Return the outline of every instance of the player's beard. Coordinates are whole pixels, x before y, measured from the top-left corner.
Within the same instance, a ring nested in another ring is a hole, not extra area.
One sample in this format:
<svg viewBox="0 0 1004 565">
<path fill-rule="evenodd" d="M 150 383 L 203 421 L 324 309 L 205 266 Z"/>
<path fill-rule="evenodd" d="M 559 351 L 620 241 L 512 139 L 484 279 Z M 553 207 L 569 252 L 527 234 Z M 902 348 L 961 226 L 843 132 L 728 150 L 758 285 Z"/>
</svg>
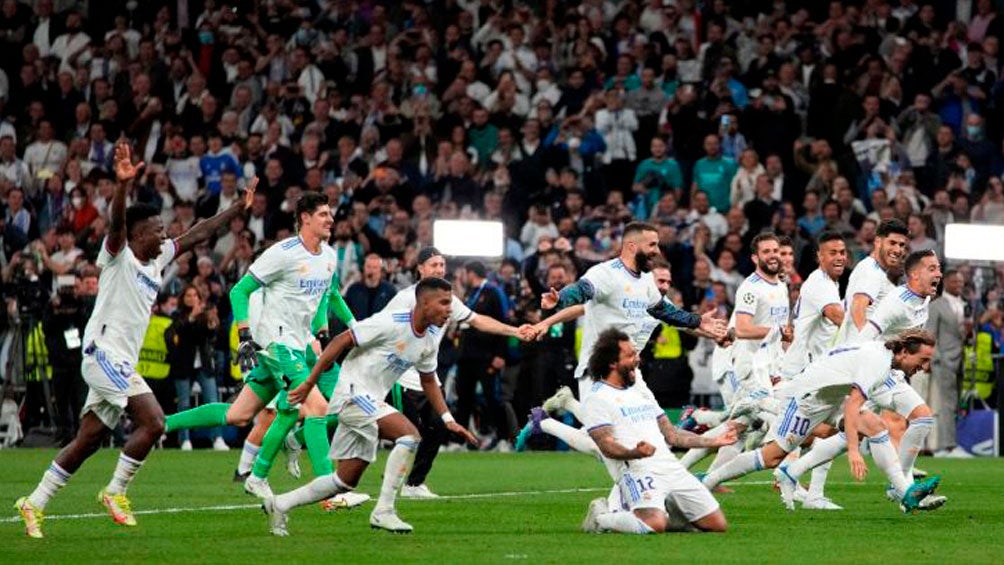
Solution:
<svg viewBox="0 0 1004 565">
<path fill-rule="evenodd" d="M 653 264 L 653 257 L 640 250 L 636 252 L 635 259 L 635 265 L 638 272 L 643 273 L 650 272 Z"/>
<path fill-rule="evenodd" d="M 760 260 L 758 258 L 758 268 L 766 274 L 770 276 L 778 276 L 781 272 L 783 268 L 779 259 L 776 263 L 776 267 L 770 266 L 770 261 Z"/>
<path fill-rule="evenodd" d="M 618 371 L 625 385 L 629 387 L 634 385 L 636 381 L 635 372 L 637 367 L 632 365 L 618 365 Z"/>
</svg>

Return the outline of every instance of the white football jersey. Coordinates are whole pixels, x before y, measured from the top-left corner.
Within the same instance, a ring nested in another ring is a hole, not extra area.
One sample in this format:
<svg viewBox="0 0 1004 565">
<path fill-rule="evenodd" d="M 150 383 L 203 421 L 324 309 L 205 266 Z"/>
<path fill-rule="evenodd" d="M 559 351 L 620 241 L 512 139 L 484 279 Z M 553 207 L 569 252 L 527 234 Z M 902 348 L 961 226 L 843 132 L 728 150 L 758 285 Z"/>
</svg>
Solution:
<svg viewBox="0 0 1004 565">
<path fill-rule="evenodd" d="M 859 341 L 878 339 L 885 340 L 893 337 L 905 330 L 923 328 L 928 320 L 930 298 L 918 295 L 906 286 L 906 284 L 895 288 L 894 292 L 887 294 L 878 305 L 874 312 L 869 315 L 867 327 L 857 336 Z"/>
<path fill-rule="evenodd" d="M 412 285 L 399 291 L 383 310 L 388 311 L 406 310 L 412 311 L 417 303 L 416 292 L 416 285 Z M 448 325 L 472 321 L 477 315 L 460 299 L 453 294 L 450 317 Z M 399 381 L 402 387 L 409 390 L 422 391 L 419 373 L 413 368 L 409 368 L 402 376 Z M 439 332 L 439 343 L 446 332 Z M 437 352 L 439 344 L 437 341 Z"/>
<path fill-rule="evenodd" d="M 886 348 L 883 342 L 871 341 L 858 344 L 838 346 L 812 362 L 803 372 L 787 383 L 780 389 L 779 394 L 799 399 L 808 394 L 814 394 L 818 400 L 832 406 L 840 405 L 852 387 L 858 388 L 866 397 L 870 397 L 875 388 L 883 385 L 890 377 L 893 352 Z"/>
<path fill-rule="evenodd" d="M 348 354 L 342 364 L 338 381 L 329 405 L 329 413 L 338 412 L 350 400 L 366 399 L 382 401 L 406 371 L 413 368 L 421 373 L 436 373 L 438 349 L 443 329 L 430 325 L 423 335 L 416 335 L 412 327 L 412 310 L 385 310 L 359 322 L 351 330 L 356 345 Z"/>
<path fill-rule="evenodd" d="M 304 351 L 313 339 L 311 323 L 328 288 L 337 264 L 336 252 L 325 243 L 321 244 L 319 253 L 315 255 L 307 250 L 298 235 L 273 244 L 251 265 L 248 271 L 263 287 L 262 312 L 254 336 L 256 341 L 264 347 L 274 343 L 283 345 L 294 351 Z"/>
<path fill-rule="evenodd" d="M 620 389 L 601 381 L 596 381 L 582 404 L 584 415 L 584 424 L 589 431 L 606 426 L 612 426 L 615 441 L 624 447 L 633 448 L 642 440 L 656 447 L 655 452 L 651 457 L 629 462 L 617 461 L 612 463 L 622 472 L 629 464 L 633 469 L 636 465 L 673 466 L 680 465 L 667 444 L 659 426 L 659 418 L 666 418 L 665 413 L 651 397 L 636 386 Z"/>
<path fill-rule="evenodd" d="M 788 324 L 790 307 L 788 287 L 783 281 L 772 283 L 763 278 L 755 272 L 744 280 L 737 290 L 735 301 L 735 306 L 728 324 L 728 328 L 735 328 L 737 314 L 746 314 L 751 315 L 753 324 L 759 326 L 779 326 Z M 761 344 L 761 340 L 737 339 L 732 349 L 735 359 L 749 362 Z"/>
<path fill-rule="evenodd" d="M 888 274 L 873 257 L 869 256 L 859 262 L 854 268 L 850 276 L 845 294 L 844 303 L 846 315 L 837 340 L 838 343 L 857 341 L 858 332 L 851 315 L 851 305 L 856 295 L 861 294 L 865 295 L 871 300 L 866 310 L 866 318 L 871 316 L 883 298 L 896 287 L 889 279 Z"/>
<path fill-rule="evenodd" d="M 638 352 L 643 350 L 654 330 L 661 323 L 646 312 L 663 299 L 651 273 L 636 274 L 630 271 L 620 259 L 613 259 L 594 266 L 588 270 L 582 278 L 592 285 L 594 296 L 584 303 L 585 313 L 583 317 L 583 333 L 578 365 L 575 371 L 575 378 L 583 378 L 593 346 L 601 333 L 614 327 L 628 335 Z"/>
<path fill-rule="evenodd" d="M 127 243 L 115 256 L 107 250 L 107 239 L 102 243 L 96 265 L 102 269 L 99 278 L 99 289 L 93 312 L 86 325 L 83 338 L 85 348 L 92 343 L 105 352 L 115 362 L 133 365 L 137 362 L 156 299 L 161 287 L 163 269 L 173 261 L 177 252 L 177 243 L 173 240 L 164 240 L 158 257 L 144 264 L 138 260 Z"/>
<path fill-rule="evenodd" d="M 802 371 L 811 360 L 823 354 L 831 347 L 838 328 L 823 315 L 823 309 L 830 305 L 841 305 L 838 282 L 832 279 L 820 268 L 811 273 L 803 283 L 793 313 L 794 338 L 781 362 L 781 377 L 790 378 Z"/>
</svg>

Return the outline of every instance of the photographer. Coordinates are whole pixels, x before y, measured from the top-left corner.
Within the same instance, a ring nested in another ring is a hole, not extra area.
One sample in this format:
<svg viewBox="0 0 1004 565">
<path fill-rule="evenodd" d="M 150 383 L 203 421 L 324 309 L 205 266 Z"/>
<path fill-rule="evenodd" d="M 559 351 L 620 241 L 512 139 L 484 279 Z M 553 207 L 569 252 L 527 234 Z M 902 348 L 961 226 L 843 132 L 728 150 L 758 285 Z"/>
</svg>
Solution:
<svg viewBox="0 0 1004 565">
<path fill-rule="evenodd" d="M 94 307 L 98 288 L 98 269 L 87 264 L 81 268 L 77 277 L 69 274 L 69 278 L 62 278 L 56 292 L 45 308 L 42 320 L 42 325 L 52 370 L 52 395 L 54 399 L 55 421 L 57 428 L 56 441 L 62 446 L 75 436 L 79 425 L 79 415 L 87 393 L 87 388 L 80 374 L 81 358 L 81 338 L 87 321 Z"/>
</svg>

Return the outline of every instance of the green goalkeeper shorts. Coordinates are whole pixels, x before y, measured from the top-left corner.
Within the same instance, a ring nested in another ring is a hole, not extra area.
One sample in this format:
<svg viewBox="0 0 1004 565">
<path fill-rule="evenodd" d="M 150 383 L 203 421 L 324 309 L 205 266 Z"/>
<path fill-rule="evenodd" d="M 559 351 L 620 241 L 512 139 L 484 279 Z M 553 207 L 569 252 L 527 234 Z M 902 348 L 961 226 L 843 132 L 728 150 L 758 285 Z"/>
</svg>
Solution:
<svg viewBox="0 0 1004 565">
<path fill-rule="evenodd" d="M 307 362 L 304 352 L 294 351 L 283 345 L 277 344 L 272 344 L 257 354 L 258 364 L 245 378 L 245 382 L 266 405 L 278 395 L 298 386 L 306 380 L 310 372 L 310 366 Z M 286 403 L 285 394 L 282 394 L 276 408 L 283 410 L 292 408 Z"/>
<path fill-rule="evenodd" d="M 338 381 L 340 370 L 340 366 L 336 361 L 329 370 L 322 373 L 317 383 L 317 388 L 326 400 L 330 400 L 331 396 Z M 317 357 L 314 353 L 313 348 L 308 347 L 306 351 L 306 360 L 309 366 L 313 368 L 317 361 Z"/>
</svg>

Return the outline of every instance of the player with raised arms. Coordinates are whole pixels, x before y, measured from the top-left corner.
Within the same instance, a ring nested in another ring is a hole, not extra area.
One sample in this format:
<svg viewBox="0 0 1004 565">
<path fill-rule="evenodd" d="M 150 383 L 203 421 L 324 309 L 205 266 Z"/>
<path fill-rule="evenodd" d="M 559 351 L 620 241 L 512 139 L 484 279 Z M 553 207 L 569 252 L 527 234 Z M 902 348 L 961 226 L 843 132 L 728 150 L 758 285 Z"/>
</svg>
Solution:
<svg viewBox="0 0 1004 565">
<path fill-rule="evenodd" d="M 129 484 L 164 431 L 164 414 L 152 391 L 135 369 L 154 303 L 160 290 L 163 271 L 174 259 L 210 237 L 251 205 L 258 177 L 251 179 L 243 197 L 229 208 L 213 217 L 197 224 L 176 239 L 167 239 L 159 208 L 144 204 L 126 205 L 127 196 L 144 163 L 132 163 L 132 150 L 128 142 L 121 140 L 115 145 L 114 170 L 118 181 L 109 208 L 110 226 L 96 261 L 101 270 L 95 308 L 84 330 L 81 374 L 89 389 L 84 405 L 78 434 L 52 461 L 35 490 L 29 495 L 18 499 L 15 506 L 25 524 L 27 536 L 42 538 L 43 511 L 50 500 L 90 456 L 96 452 L 109 432 L 117 426 L 123 413 L 128 413 L 133 423 L 133 429 L 120 455 L 112 479 L 98 495 L 98 500 L 107 510 L 115 523 L 135 527 L 136 521 L 126 494 Z"/>
</svg>

